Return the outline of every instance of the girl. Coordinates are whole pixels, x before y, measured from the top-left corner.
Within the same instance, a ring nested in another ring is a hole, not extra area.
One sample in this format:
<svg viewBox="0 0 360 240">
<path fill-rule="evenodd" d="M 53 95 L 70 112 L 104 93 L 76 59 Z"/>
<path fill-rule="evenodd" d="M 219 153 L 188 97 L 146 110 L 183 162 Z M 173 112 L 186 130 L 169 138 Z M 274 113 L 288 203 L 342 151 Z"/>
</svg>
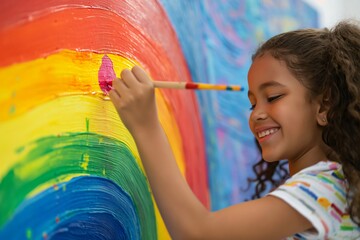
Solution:
<svg viewBox="0 0 360 240">
<path fill-rule="evenodd" d="M 294 31 L 278 35 L 265 42 L 253 56 L 253 62 L 248 73 L 249 97 L 252 107 L 249 125 L 261 147 L 263 159 L 270 163 L 284 159 L 288 161 L 290 177 L 286 182 L 270 193 L 259 199 L 239 204 L 211 213 L 197 200 L 178 169 L 165 134 L 158 120 L 153 83 L 146 73 L 137 66 L 121 73 L 121 80 L 114 80 L 110 97 L 123 122 L 134 137 L 156 201 L 169 232 L 174 239 L 284 239 L 359 239 L 360 199 L 360 29 L 357 25 L 347 22 L 341 22 L 332 31 L 309 29 Z"/>
</svg>

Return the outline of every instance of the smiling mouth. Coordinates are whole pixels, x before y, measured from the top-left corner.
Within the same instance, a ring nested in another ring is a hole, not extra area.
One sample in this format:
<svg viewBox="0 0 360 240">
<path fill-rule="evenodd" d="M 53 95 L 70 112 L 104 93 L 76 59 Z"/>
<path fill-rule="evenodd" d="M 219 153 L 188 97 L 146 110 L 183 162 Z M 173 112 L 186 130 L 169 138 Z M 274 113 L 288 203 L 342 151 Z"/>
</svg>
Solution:
<svg viewBox="0 0 360 240">
<path fill-rule="evenodd" d="M 278 128 L 270 128 L 272 129 L 268 129 L 257 133 L 257 134 L 259 138 L 260 139 L 261 139 L 274 133 L 278 131 L 280 129 Z"/>
</svg>

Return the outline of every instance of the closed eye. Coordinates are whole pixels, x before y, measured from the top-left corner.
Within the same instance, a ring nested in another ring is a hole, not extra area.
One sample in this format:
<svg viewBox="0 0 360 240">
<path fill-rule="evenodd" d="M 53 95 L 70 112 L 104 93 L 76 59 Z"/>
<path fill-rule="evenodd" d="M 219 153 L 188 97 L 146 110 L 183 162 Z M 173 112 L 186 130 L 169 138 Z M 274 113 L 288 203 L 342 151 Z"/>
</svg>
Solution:
<svg viewBox="0 0 360 240">
<path fill-rule="evenodd" d="M 268 97 L 267 100 L 269 102 L 271 102 L 278 99 L 284 95 L 275 95 L 277 96 Z"/>
<path fill-rule="evenodd" d="M 285 95 L 281 94 L 279 95 L 278 95 L 266 98 L 268 99 L 266 100 L 270 103 L 282 97 L 283 96 Z M 250 108 L 251 111 L 255 109 L 256 105 L 257 104 L 252 104 Z"/>
</svg>

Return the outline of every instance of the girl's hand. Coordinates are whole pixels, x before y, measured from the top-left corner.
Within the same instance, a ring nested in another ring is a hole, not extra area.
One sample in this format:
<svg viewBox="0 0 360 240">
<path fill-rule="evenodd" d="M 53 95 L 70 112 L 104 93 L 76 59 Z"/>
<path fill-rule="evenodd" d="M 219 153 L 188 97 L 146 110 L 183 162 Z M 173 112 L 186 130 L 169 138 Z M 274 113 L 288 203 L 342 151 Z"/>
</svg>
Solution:
<svg viewBox="0 0 360 240">
<path fill-rule="evenodd" d="M 152 81 L 145 71 L 138 66 L 134 66 L 131 70 L 126 69 L 121 72 L 121 79 L 114 79 L 113 82 L 112 89 L 109 93 L 110 98 L 114 105 L 122 121 L 129 131 L 133 134 L 137 132 L 137 130 L 141 131 L 155 127 L 159 124 L 156 107 L 154 85 Z"/>
</svg>

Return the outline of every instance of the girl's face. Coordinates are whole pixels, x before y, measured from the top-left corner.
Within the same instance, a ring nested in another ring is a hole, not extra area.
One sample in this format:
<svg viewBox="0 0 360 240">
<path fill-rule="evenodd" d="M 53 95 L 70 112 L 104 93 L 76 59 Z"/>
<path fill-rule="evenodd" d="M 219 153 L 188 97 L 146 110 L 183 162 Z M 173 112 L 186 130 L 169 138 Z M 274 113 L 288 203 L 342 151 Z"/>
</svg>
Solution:
<svg viewBox="0 0 360 240">
<path fill-rule="evenodd" d="M 325 157 L 321 150 L 322 142 L 321 134 L 323 130 L 319 124 L 320 119 L 323 121 L 320 111 L 320 106 L 316 100 L 311 100 L 306 88 L 293 76 L 287 68 L 284 62 L 275 59 L 269 54 L 265 54 L 256 58 L 251 67 L 248 74 L 248 81 L 249 89 L 248 96 L 252 106 L 252 112 L 249 119 L 249 123 L 251 130 L 261 146 L 264 160 L 271 162 L 285 159 L 289 160 L 289 165 L 293 162 L 309 162 L 325 160 L 317 158 Z"/>
</svg>

